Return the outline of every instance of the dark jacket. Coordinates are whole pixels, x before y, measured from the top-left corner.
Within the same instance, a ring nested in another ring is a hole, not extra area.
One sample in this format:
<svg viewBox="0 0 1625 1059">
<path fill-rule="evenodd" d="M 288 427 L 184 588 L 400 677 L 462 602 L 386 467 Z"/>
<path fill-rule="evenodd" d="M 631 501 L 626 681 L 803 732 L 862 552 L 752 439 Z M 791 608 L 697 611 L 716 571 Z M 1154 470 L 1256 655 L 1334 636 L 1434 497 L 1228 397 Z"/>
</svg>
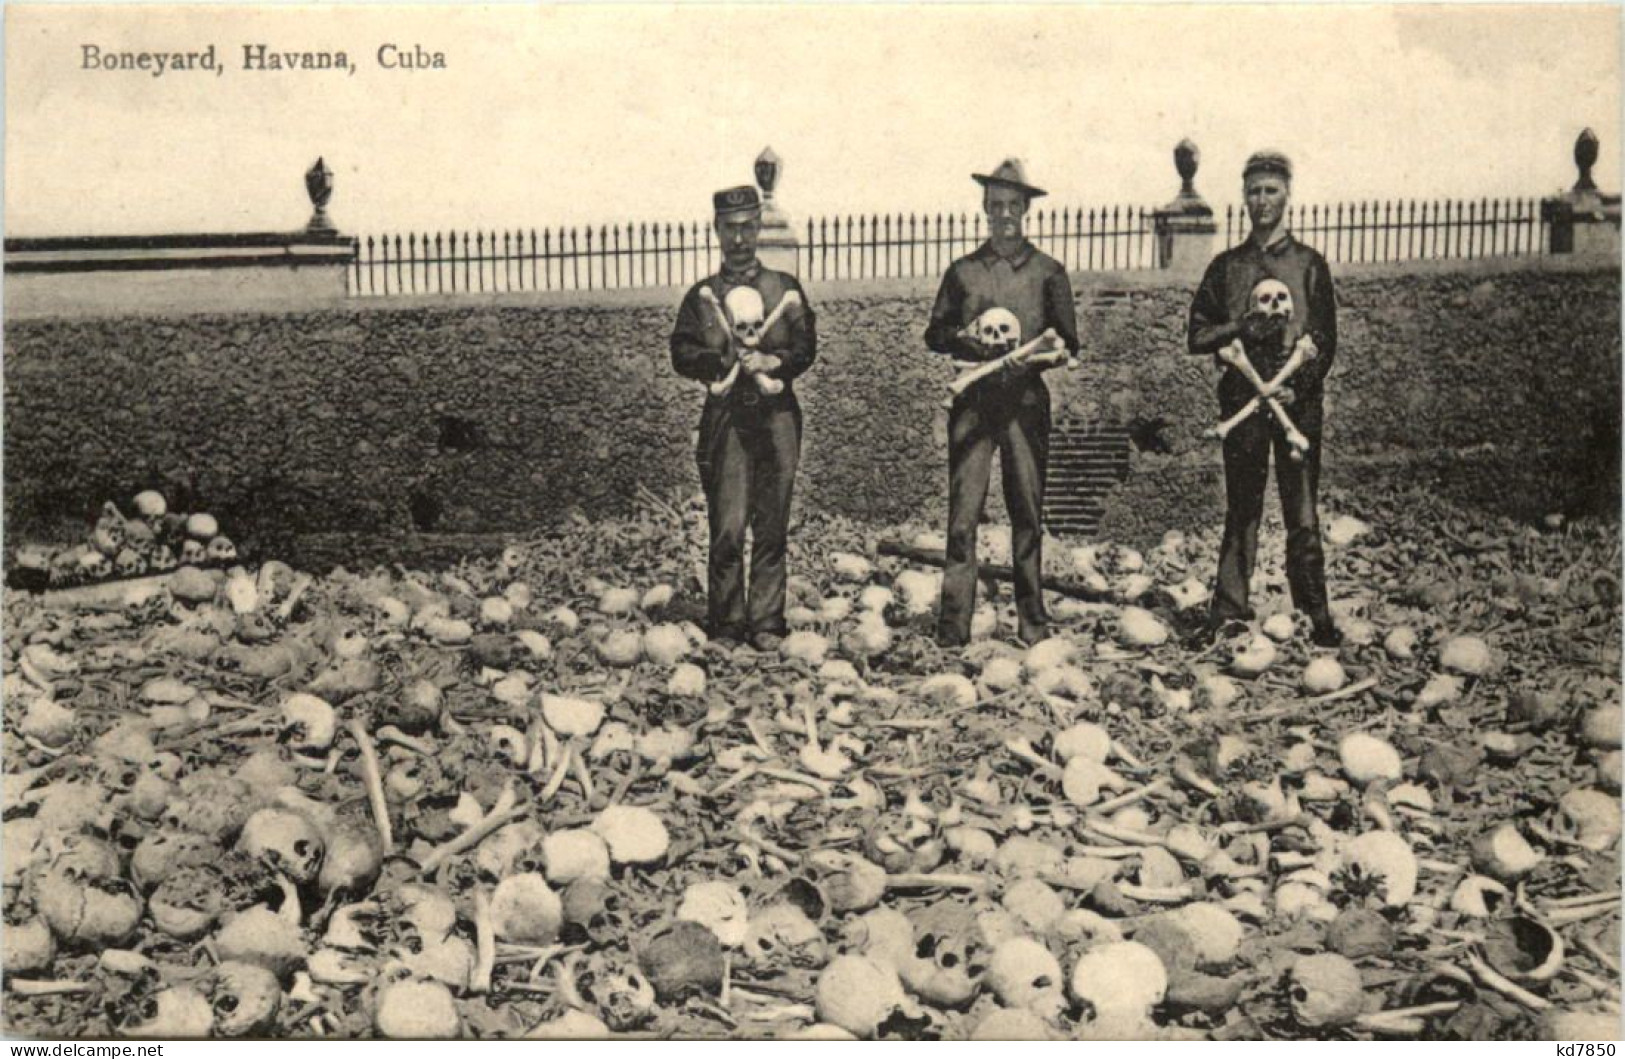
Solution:
<svg viewBox="0 0 1625 1059">
<path fill-rule="evenodd" d="M 724 378 L 737 359 L 729 330 L 717 312 L 700 297 L 701 288 L 709 288 L 721 304 L 731 290 L 739 286 L 751 286 L 761 294 L 766 313 L 771 314 L 787 293 L 793 291 L 801 297 L 801 305 L 789 307 L 778 321 L 763 334 L 757 351 L 781 357 L 781 367 L 768 374 L 787 383 L 783 393 L 776 397 L 760 396 L 762 402 L 783 403 L 793 400 L 792 381 L 809 369 L 816 359 L 816 318 L 796 277 L 763 267 L 759 263 L 739 272 L 727 268 L 691 287 L 682 301 L 670 340 L 671 365 L 684 377 L 708 384 Z M 756 384 L 742 376 L 725 398 L 708 396 L 708 402 L 747 400 L 754 403 L 758 395 Z"/>
<path fill-rule="evenodd" d="M 1188 321 L 1188 350 L 1193 355 L 1214 355 L 1241 335 L 1241 320 L 1251 307 L 1253 286 L 1269 277 L 1280 281 L 1292 292 L 1294 319 L 1282 342 L 1268 349 L 1248 348 L 1248 355 L 1256 371 L 1267 380 L 1275 374 L 1298 335 L 1312 335 L 1320 355 L 1299 369 L 1288 384 L 1299 407 L 1317 406 L 1322 399 L 1324 378 L 1332 365 L 1337 345 L 1336 296 L 1329 268 L 1321 254 L 1288 234 L 1265 249 L 1250 240 L 1218 255 L 1209 265 L 1193 301 Z M 1220 413 L 1227 416 L 1247 403 L 1257 392 L 1237 370 L 1227 368 L 1219 381 Z"/>
<path fill-rule="evenodd" d="M 1001 307 L 1013 313 L 1020 322 L 1024 344 L 1052 327 L 1072 354 L 1079 350 L 1074 298 L 1066 270 L 1060 263 L 1025 240 L 1012 258 L 1002 258 L 989 242 L 954 262 L 943 276 L 924 338 L 930 350 L 961 360 L 978 361 L 988 359 L 980 344 L 958 337 L 960 331 L 989 308 Z M 1031 383 L 1040 383 L 1039 374 L 1045 367 L 1027 367 L 1008 373 L 1008 377 L 987 379 L 967 392 L 991 399 L 1012 398 Z"/>
</svg>

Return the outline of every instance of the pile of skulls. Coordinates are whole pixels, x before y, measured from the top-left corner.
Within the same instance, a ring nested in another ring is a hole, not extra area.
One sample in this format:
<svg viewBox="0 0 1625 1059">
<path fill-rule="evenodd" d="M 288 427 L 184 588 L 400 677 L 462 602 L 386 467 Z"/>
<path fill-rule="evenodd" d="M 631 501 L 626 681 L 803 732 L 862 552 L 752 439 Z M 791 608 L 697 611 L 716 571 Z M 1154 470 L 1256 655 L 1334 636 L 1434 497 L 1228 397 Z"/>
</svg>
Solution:
<svg viewBox="0 0 1625 1059">
<path fill-rule="evenodd" d="M 946 653 L 928 639 L 940 571 L 881 553 L 882 538 L 931 543 L 918 526 L 877 529 L 814 514 L 796 536 L 789 636 L 769 653 L 709 643 L 697 625 L 704 508 L 654 510 L 585 533 L 572 530 L 444 571 L 299 574 L 280 563 L 223 567 L 83 604 L 14 592 L 6 598 L 4 879 L 6 1031 L 28 1035 L 575 1038 L 599 1036 L 1164 1039 L 1613 1037 L 1618 1031 L 1620 703 L 1617 538 L 1601 526 L 1542 533 L 1401 503 L 1331 522 L 1328 541 L 1344 649 L 1318 652 L 1286 610 L 1279 531 L 1266 535 L 1260 621 L 1204 652 L 1183 648 L 1176 633 L 1199 618 L 1217 541 L 1173 533 L 1145 551 L 1109 544 L 1050 547 L 1051 568 L 1092 598 L 1053 597 L 1054 637 L 1017 647 L 1007 588 L 982 598 L 972 646 Z"/>
<path fill-rule="evenodd" d="M 132 501 L 133 514 L 126 516 L 111 500 L 104 504 L 97 522 L 83 543 L 64 547 L 24 545 L 14 550 L 9 581 L 13 586 L 32 590 L 73 587 L 171 572 L 180 567 L 219 567 L 238 561 L 236 545 L 221 532 L 213 515 L 201 512 L 190 514 L 171 513 L 162 494 L 149 490 L 137 494 Z"/>
</svg>

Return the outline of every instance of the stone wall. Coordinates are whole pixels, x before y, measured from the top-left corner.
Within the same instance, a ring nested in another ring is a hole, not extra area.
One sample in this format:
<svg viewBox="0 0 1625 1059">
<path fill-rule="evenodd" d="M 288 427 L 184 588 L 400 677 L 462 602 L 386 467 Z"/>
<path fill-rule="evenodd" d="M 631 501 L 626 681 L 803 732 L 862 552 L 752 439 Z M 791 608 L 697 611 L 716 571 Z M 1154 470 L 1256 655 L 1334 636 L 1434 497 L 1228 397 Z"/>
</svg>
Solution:
<svg viewBox="0 0 1625 1059">
<path fill-rule="evenodd" d="M 387 551 L 442 534 L 518 535 L 551 525 L 568 513 L 613 514 L 639 503 L 640 489 L 675 498 L 698 490 L 691 449 L 702 394 L 670 370 L 665 344 L 679 291 L 630 291 L 572 300 L 520 295 L 346 303 L 303 312 L 11 318 L 5 340 L 5 527 L 8 538 L 77 536 L 102 501 L 157 486 L 180 506 L 210 509 L 244 541 L 297 551 L 300 539 L 356 532 Z M 1326 484 L 1335 489 L 1431 484 L 1455 498 L 1507 513 L 1617 513 L 1619 502 L 1620 275 L 1617 268 L 1570 259 L 1337 268 L 1343 342 L 1328 388 Z M 946 487 L 945 414 L 937 404 L 950 369 L 921 346 L 934 280 L 809 286 L 820 329 L 820 363 L 800 383 L 807 433 L 799 503 L 883 521 L 940 519 Z M 1135 453 L 1133 475 L 1114 495 L 1104 532 L 1128 540 L 1211 521 L 1222 503 L 1216 447 L 1198 436 L 1215 418 L 1212 365 L 1182 353 L 1190 285 L 1157 273 L 1075 275 L 1086 357 L 1068 374 L 1050 373 L 1058 417 L 1137 424 L 1153 449 Z"/>
</svg>

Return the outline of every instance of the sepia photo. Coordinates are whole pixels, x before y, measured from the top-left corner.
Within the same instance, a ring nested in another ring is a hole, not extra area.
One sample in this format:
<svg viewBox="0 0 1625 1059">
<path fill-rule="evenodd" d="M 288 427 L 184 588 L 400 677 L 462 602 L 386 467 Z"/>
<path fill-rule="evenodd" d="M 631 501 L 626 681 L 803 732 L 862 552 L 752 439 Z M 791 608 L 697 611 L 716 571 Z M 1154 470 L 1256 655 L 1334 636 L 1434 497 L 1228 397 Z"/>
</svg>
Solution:
<svg viewBox="0 0 1625 1059">
<path fill-rule="evenodd" d="M 0 1034 L 15 1042 L 504 1040 L 1558 1042 L 1560 1054 L 1609 1055 L 1621 1034 L 1621 10 L 1609 5 L 921 3 L 6 5 L 0 895 Z"/>
</svg>

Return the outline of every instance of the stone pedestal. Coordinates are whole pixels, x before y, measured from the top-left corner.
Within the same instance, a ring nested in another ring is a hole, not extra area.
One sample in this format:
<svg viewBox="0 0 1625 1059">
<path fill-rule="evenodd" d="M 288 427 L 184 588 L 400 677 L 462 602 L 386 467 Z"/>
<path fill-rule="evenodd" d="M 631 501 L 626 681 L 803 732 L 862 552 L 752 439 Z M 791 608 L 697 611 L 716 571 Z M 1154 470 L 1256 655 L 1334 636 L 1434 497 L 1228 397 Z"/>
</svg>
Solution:
<svg viewBox="0 0 1625 1059">
<path fill-rule="evenodd" d="M 1549 225 L 1549 252 L 1556 254 L 1576 254 L 1618 258 L 1621 252 L 1621 200 L 1619 194 L 1606 194 L 1599 191 L 1590 175 L 1599 151 L 1599 140 L 1591 129 L 1586 129 L 1578 136 L 1574 149 L 1574 160 L 1580 175 L 1573 188 L 1566 193 L 1542 200 L 1542 220 Z"/>
<path fill-rule="evenodd" d="M 1217 227 L 1212 211 L 1193 186 L 1199 163 L 1199 150 L 1190 140 L 1184 140 L 1174 150 L 1176 169 L 1182 180 L 1182 187 L 1175 199 L 1153 213 L 1158 267 L 1180 274 L 1200 275 L 1212 258 Z"/>
<path fill-rule="evenodd" d="M 787 215 L 775 200 L 774 192 L 782 173 L 783 163 L 769 146 L 759 155 L 754 164 L 754 173 L 763 198 L 761 230 L 758 246 L 758 257 L 765 267 L 793 274 L 799 273 L 799 253 L 801 245 Z"/>
</svg>

